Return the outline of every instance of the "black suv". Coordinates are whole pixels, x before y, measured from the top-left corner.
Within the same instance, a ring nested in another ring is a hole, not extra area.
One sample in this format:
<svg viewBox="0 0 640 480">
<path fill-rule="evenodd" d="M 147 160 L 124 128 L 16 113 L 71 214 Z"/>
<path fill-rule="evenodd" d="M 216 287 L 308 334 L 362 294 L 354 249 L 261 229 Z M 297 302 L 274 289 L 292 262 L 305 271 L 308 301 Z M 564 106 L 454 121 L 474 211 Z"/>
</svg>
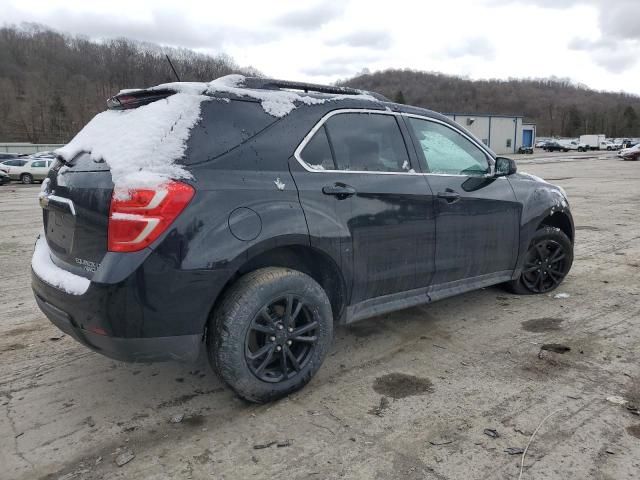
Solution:
<svg viewBox="0 0 640 480">
<path fill-rule="evenodd" d="M 497 156 L 461 126 L 430 110 L 393 103 L 378 95 L 344 88 L 247 78 L 232 92 L 201 91 L 208 97 L 176 163 L 189 172 L 189 178 L 169 180 L 160 187 L 135 189 L 127 200 L 115 195 L 109 164 L 83 151 L 73 158 L 60 159 L 52 169 L 40 195 L 46 234 L 37 241 L 32 266 L 33 289 L 39 307 L 56 326 L 88 347 L 110 357 L 127 361 L 195 360 L 204 345 L 212 366 L 237 393 L 250 401 L 263 402 L 287 395 L 306 384 L 320 367 L 331 346 L 334 326 L 440 299 L 494 284 L 504 284 L 517 294 L 547 293 L 556 288 L 569 272 L 573 258 L 574 225 L 564 191 L 536 177 L 517 173 L 514 161 Z M 126 92 L 109 100 L 110 109 L 142 109 L 182 91 L 178 83 L 163 89 Z M 282 94 L 293 103 L 284 113 L 264 104 L 271 94 Z M 131 139 L 111 138 L 115 144 Z"/>
</svg>

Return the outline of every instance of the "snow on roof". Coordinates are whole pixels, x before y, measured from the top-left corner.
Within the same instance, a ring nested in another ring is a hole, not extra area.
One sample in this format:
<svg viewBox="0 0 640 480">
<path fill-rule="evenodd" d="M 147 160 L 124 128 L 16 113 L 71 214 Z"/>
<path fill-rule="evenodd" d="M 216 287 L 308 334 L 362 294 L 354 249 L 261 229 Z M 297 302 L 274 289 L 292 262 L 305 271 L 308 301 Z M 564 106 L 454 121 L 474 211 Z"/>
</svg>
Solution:
<svg viewBox="0 0 640 480">
<path fill-rule="evenodd" d="M 364 93 L 359 95 L 333 95 L 323 98 L 286 90 L 251 89 L 242 87 L 245 77 L 241 75 L 228 75 L 207 83 L 201 82 L 179 82 L 159 85 L 148 90 L 169 89 L 178 93 L 134 109 L 124 110 L 109 110 L 98 114 L 66 145 L 55 152 L 69 162 L 81 152 L 89 152 L 93 160 L 106 162 L 110 168 L 117 195 L 124 196 L 133 188 L 158 186 L 170 179 L 188 179 L 192 176 L 182 165 L 174 163 L 184 155 L 191 129 L 195 126 L 200 117 L 202 101 L 230 99 L 218 96 L 214 99 L 210 95 L 219 93 L 252 98 L 259 100 L 265 112 L 276 117 L 283 117 L 296 108 L 296 104 L 317 104 L 347 98 L 377 101 L 373 96 Z M 120 93 L 130 93 L 137 90 L 128 89 Z"/>
<path fill-rule="evenodd" d="M 372 101 L 378 101 L 374 97 L 368 94 L 350 95 L 338 94 L 323 98 L 314 97 L 304 93 L 286 90 L 254 89 L 242 87 L 246 77 L 238 74 L 233 74 L 221 77 L 208 83 L 196 82 L 176 82 L 159 85 L 152 89 L 166 89 L 195 94 L 208 94 L 225 93 L 243 97 L 247 97 L 259 100 L 266 113 L 276 117 L 283 117 L 296 108 L 296 102 L 307 105 L 318 104 L 348 98 Z"/>
</svg>

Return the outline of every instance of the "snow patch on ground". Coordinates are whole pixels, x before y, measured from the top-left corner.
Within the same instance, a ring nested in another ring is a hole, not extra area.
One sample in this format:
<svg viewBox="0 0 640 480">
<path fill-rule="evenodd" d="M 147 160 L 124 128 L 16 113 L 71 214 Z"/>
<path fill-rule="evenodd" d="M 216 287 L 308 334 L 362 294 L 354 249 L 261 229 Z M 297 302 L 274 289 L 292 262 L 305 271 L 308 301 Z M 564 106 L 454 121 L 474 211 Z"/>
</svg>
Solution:
<svg viewBox="0 0 640 480">
<path fill-rule="evenodd" d="M 113 181 L 120 196 L 125 196 L 130 188 L 154 187 L 170 179 L 183 179 L 191 177 L 190 173 L 182 166 L 175 163 L 184 153 L 191 128 L 196 124 L 200 117 L 201 103 L 210 99 L 206 96 L 184 93 L 178 93 L 166 98 L 131 110 L 108 110 L 97 115 L 75 136 L 71 142 L 55 152 L 67 161 L 71 161 L 79 152 L 90 152 L 92 160 L 103 161 L 109 164 Z"/>
<path fill-rule="evenodd" d="M 555 295 L 554 294 L 554 299 L 565 299 L 570 297 L 570 294 L 566 293 L 559 293 Z"/>
<path fill-rule="evenodd" d="M 74 274 L 62 269 L 53 263 L 50 256 L 51 252 L 47 243 L 44 237 L 40 236 L 36 241 L 34 253 L 32 259 L 32 267 L 36 275 L 47 283 L 68 293 L 74 295 L 81 295 L 86 292 L 90 284 L 90 280 Z"/>
</svg>

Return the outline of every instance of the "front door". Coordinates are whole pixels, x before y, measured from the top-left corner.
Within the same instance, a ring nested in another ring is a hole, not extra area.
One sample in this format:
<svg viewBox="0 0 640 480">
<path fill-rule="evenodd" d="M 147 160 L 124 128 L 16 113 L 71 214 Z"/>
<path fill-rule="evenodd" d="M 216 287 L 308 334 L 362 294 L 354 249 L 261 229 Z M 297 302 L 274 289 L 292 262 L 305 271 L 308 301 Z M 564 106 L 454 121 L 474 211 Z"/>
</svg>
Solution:
<svg viewBox="0 0 640 480">
<path fill-rule="evenodd" d="M 431 280 L 434 269 L 434 255 L 435 223 L 432 196 L 424 176 L 414 171 L 417 162 L 414 151 L 410 154 L 400 130 L 407 127 L 398 123 L 397 114 L 369 111 L 338 111 L 317 127 L 296 154 L 301 165 L 291 167 L 310 231 L 312 245 L 334 248 L 339 244 L 342 270 L 350 273 L 351 304 L 392 293 L 413 289 Z"/>
<path fill-rule="evenodd" d="M 505 177 L 493 178 L 488 176 L 492 160 L 486 151 L 468 135 L 443 122 L 415 117 L 406 117 L 413 135 L 417 150 L 421 153 L 428 182 L 435 196 L 436 230 L 436 248 L 434 285 L 481 277 L 504 277 L 513 271 L 517 258 L 521 209 L 509 182 Z"/>
</svg>

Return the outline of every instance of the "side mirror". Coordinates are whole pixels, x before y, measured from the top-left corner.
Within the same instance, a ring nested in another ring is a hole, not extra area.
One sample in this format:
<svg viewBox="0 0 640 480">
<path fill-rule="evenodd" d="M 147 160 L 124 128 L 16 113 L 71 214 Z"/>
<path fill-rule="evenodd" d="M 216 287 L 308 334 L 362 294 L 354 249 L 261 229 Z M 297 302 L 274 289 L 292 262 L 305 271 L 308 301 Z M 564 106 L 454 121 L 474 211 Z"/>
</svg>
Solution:
<svg viewBox="0 0 640 480">
<path fill-rule="evenodd" d="M 505 157 L 497 157 L 495 160 L 495 177 L 506 176 L 511 175 L 517 173 L 517 167 L 516 162 L 512 159 Z"/>
</svg>

